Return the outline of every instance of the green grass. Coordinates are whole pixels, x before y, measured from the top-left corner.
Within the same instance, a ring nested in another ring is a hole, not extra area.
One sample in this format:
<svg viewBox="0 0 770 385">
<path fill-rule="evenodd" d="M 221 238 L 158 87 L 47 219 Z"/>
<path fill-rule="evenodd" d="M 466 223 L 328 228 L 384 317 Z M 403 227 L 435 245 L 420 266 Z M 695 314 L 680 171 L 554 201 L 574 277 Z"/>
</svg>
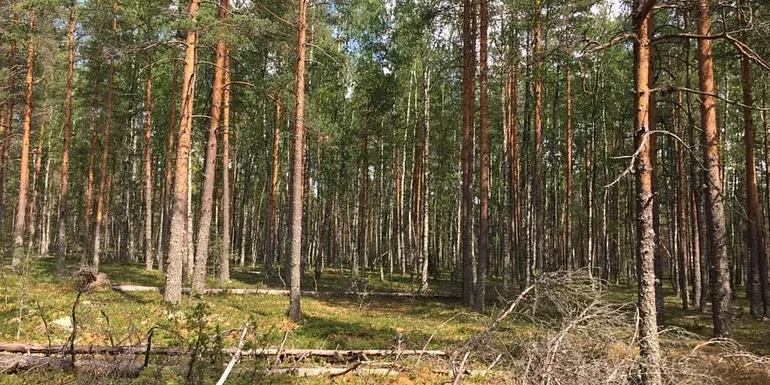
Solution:
<svg viewBox="0 0 770 385">
<path fill-rule="evenodd" d="M 316 349 L 389 349 L 399 340 L 406 349 L 427 348 L 451 351 L 468 337 L 482 330 L 499 307 L 497 296 L 502 283 L 491 278 L 488 289 L 489 312 L 485 315 L 470 312 L 457 300 L 355 296 L 305 297 L 302 301 L 303 320 L 296 325 L 286 319 L 288 297 L 272 295 L 212 295 L 197 299 L 184 295 L 179 307 L 167 308 L 161 304 L 161 294 L 156 292 L 126 292 L 108 291 L 85 294 L 77 309 L 78 329 L 77 345 L 144 344 L 147 332 L 155 327 L 153 344 L 189 348 L 195 345 L 202 329 L 204 347 L 211 348 L 235 346 L 239 333 L 233 331 L 249 324 L 252 328 L 247 344 L 251 348 L 278 347 L 286 335 L 285 347 Z M 3 273 L 0 282 L 0 341 L 63 344 L 70 335 L 70 328 L 59 324 L 68 320 L 77 293 L 70 278 L 56 278 L 54 262 L 51 258 L 29 260 L 22 274 Z M 747 304 L 739 289 L 734 312 L 743 315 L 735 321 L 735 338 L 756 354 L 770 353 L 770 335 L 767 322 L 752 319 L 746 314 Z M 712 332 L 710 315 L 693 310 L 684 311 L 670 287 L 665 287 L 665 313 L 667 326 L 678 326 L 708 339 Z M 162 286 L 164 275 L 156 271 L 146 272 L 140 264 L 106 264 L 101 267 L 114 284 Z M 259 268 L 236 269 L 232 273 L 232 281 L 226 284 L 213 279 L 208 280 L 207 287 L 252 288 L 284 288 L 280 279 L 265 280 Z M 326 268 L 322 279 L 317 282 L 313 279 L 311 270 L 306 271 L 302 289 L 334 291 L 350 289 L 352 284 L 349 272 Z M 408 276 L 393 276 L 382 282 L 377 271 L 367 274 L 366 289 L 373 291 L 416 291 L 419 281 Z M 143 374 L 136 384 L 185 383 L 178 375 L 185 370 L 167 370 L 157 366 Z M 70 374 L 42 375 L 45 380 L 37 380 L 35 376 L 0 376 L 0 384 L 33 383 L 63 383 L 74 379 Z M 400 383 L 432 383 L 440 380 L 424 365 L 393 381 Z M 607 297 L 611 302 L 630 303 L 635 301 L 635 290 L 624 285 L 610 287 Z M 435 292 L 457 294 L 460 284 L 445 277 L 430 282 Z M 537 327 L 521 319 L 513 326 L 520 332 Z M 383 378 L 357 377 L 356 383 L 382 383 Z M 252 383 L 248 375 L 235 373 L 233 383 Z M 294 383 L 297 378 L 277 377 L 271 383 Z M 306 384 L 329 383 L 329 378 L 303 380 Z M 318 365 L 329 365 L 321 361 L 310 361 Z M 212 373 L 221 370 L 215 365 Z M 130 383 L 114 380 L 115 384 Z M 215 382 L 202 379 L 200 383 Z"/>
<path fill-rule="evenodd" d="M 205 333 L 214 334 L 216 328 L 223 330 L 242 328 L 247 323 L 255 326 L 254 334 L 263 345 L 277 346 L 289 330 L 286 347 L 340 349 L 390 348 L 396 339 L 401 339 L 412 348 L 421 348 L 430 336 L 435 334 L 429 348 L 446 349 L 482 328 L 484 320 L 473 314 L 456 316 L 465 311 L 458 302 L 403 298 L 398 299 L 369 296 L 355 296 L 302 298 L 303 320 L 298 324 L 291 323 L 285 317 L 288 297 L 272 295 L 212 295 L 197 299 L 184 295 L 180 306 L 169 310 L 161 304 L 161 294 L 156 292 L 127 292 L 107 291 L 84 295 L 76 313 L 79 326 L 77 344 L 108 345 L 110 333 L 115 344 L 140 343 L 149 329 L 156 326 L 179 332 L 186 340 L 197 336 L 195 310 L 199 303 L 205 303 Z M 55 278 L 53 262 L 49 259 L 31 260 L 23 275 L 6 274 L 1 283 L 0 318 L 7 321 L 0 324 L 0 340 L 43 343 L 62 344 L 69 338 L 70 330 L 53 322 L 68 318 L 77 293 L 70 280 Z M 114 265 L 102 266 L 113 283 L 160 286 L 164 277 L 158 272 L 147 272 L 139 265 Z M 280 287 L 274 284 L 266 285 L 259 283 L 252 272 L 234 272 L 231 287 Z M 158 331 L 154 341 L 159 344 L 179 344 L 180 337 L 170 332 Z M 392 284 L 369 285 L 370 291 L 408 287 L 407 278 Z M 341 283 L 345 278 L 331 277 L 319 283 L 319 289 L 335 289 L 335 283 Z M 225 344 L 235 345 L 234 334 Z M 209 281 L 208 286 L 222 287 L 215 281 Z M 453 322 L 443 323 L 454 316 Z"/>
</svg>

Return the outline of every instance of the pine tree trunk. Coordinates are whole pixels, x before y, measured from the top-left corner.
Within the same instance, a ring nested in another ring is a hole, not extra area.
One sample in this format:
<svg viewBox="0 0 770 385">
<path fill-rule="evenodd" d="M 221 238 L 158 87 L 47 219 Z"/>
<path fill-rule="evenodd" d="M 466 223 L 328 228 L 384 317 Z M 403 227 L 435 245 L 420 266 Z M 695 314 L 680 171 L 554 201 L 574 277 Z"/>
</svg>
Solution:
<svg viewBox="0 0 770 385">
<path fill-rule="evenodd" d="M 480 168 L 479 172 L 480 192 L 480 203 L 477 270 L 476 279 L 476 289 L 474 307 L 476 311 L 483 312 L 486 298 L 486 279 L 489 262 L 489 180 L 490 176 L 489 153 L 489 129 L 488 114 L 489 110 L 488 81 L 488 0 L 479 0 L 480 35 L 479 58 L 479 83 L 480 95 L 479 99 L 480 117 L 479 133 L 480 147 Z"/>
<path fill-rule="evenodd" d="M 753 104 L 751 67 L 750 58 L 745 55 L 741 56 L 741 82 L 743 94 L 743 112 L 745 155 L 746 189 L 747 239 L 749 255 L 747 290 L 749 296 L 750 314 L 757 319 L 768 315 L 768 298 L 766 253 L 763 240 L 762 220 L 756 171 L 755 152 L 755 131 L 752 113 Z M 739 12 L 739 22 L 745 23 L 743 12 Z"/>
<path fill-rule="evenodd" d="M 35 154 L 35 162 L 32 181 L 32 198 L 29 205 L 28 223 L 27 225 L 28 247 L 31 251 L 35 246 L 37 225 L 37 213 L 39 190 L 39 185 L 40 173 L 42 168 L 43 148 L 44 139 L 46 131 L 46 122 L 43 122 L 40 126 L 38 134 L 38 142 Z"/>
<path fill-rule="evenodd" d="M 6 207 L 5 195 L 9 155 L 9 151 L 11 143 L 11 136 L 13 128 L 14 95 L 16 92 L 16 80 L 18 47 L 14 39 L 11 43 L 10 54 L 8 62 L 8 68 L 9 72 L 7 85 L 8 91 L 8 97 L 3 103 L 4 110 L 3 110 L 5 118 L 2 126 L 3 136 L 0 146 L 1 153 L 0 154 L 0 229 L 6 229 L 3 225 L 5 217 Z M 15 11 L 12 18 L 12 24 L 18 24 L 18 16 Z M 5 240 L 5 235 L 0 235 L 0 240 Z"/>
<path fill-rule="evenodd" d="M 145 269 L 150 272 L 153 268 L 152 228 L 152 220 L 153 216 L 152 209 L 152 185 L 153 181 L 152 176 L 152 150 L 151 146 L 152 132 L 152 53 L 148 50 L 147 59 L 145 90 L 145 140 L 144 163 L 144 203 L 145 208 L 144 223 L 144 249 Z M 148 20 L 148 29 L 152 30 L 150 26 L 151 20 L 151 16 Z"/>
<path fill-rule="evenodd" d="M 50 168 L 51 158 L 49 155 L 46 161 L 45 171 L 44 188 L 41 218 L 42 218 L 40 244 L 39 254 L 43 256 L 48 256 L 50 249 L 49 247 L 50 243 L 50 221 L 52 208 L 50 182 Z M 50 138 L 50 134 L 49 136 L 47 153 L 51 154 Z"/>
<path fill-rule="evenodd" d="M 184 243 L 185 241 L 184 267 L 183 269 L 185 273 L 185 282 L 191 285 L 193 280 L 194 258 L 195 251 L 194 244 L 194 235 L 193 224 L 194 220 L 192 194 L 193 183 L 192 170 L 192 149 L 188 158 L 187 174 L 185 179 L 187 187 L 186 214 L 185 221 L 186 225 Z"/>
<path fill-rule="evenodd" d="M 770 122 L 767 115 L 766 89 L 763 89 L 762 94 L 762 115 L 764 139 L 765 173 L 766 207 L 770 209 L 770 129 Z M 768 257 L 767 249 L 763 249 L 764 253 L 760 255 L 759 265 L 760 271 L 768 271 Z M 770 279 L 766 274 L 764 278 L 760 275 L 760 283 L 766 288 L 770 285 L 768 282 Z M 770 237 L 770 226 L 766 226 L 765 229 L 766 232 L 762 234 L 765 238 L 766 243 Z M 770 317 L 768 307 L 770 307 L 766 302 L 765 307 L 766 317 Z M 770 293 L 768 293 L 769 288 L 764 290 L 767 299 L 770 300 Z M 766 217 L 770 220 L 770 213 L 765 213 Z"/>
<path fill-rule="evenodd" d="M 280 129 L 281 121 L 281 99 L 276 95 L 274 103 L 273 140 L 271 181 L 269 193 L 269 206 L 267 230 L 267 238 L 266 245 L 267 251 L 265 259 L 265 271 L 266 277 L 270 277 L 273 272 L 273 266 L 277 259 L 277 240 L 276 218 L 277 216 L 278 192 L 280 165 L 280 153 L 281 133 Z"/>
<path fill-rule="evenodd" d="M 88 175 L 85 199 L 83 243 L 83 251 L 81 254 L 80 264 L 82 268 L 88 265 L 87 258 L 90 255 L 93 238 L 91 234 L 91 227 L 93 206 L 94 172 L 96 154 L 97 128 L 97 119 L 99 115 L 99 89 L 97 88 L 94 94 L 91 110 L 91 132 Z"/>
<path fill-rule="evenodd" d="M 680 295 L 681 297 L 683 310 L 689 310 L 687 285 L 688 281 L 687 224 L 687 215 L 686 210 L 688 206 L 685 173 L 685 149 L 683 143 L 675 142 L 676 150 L 677 180 L 677 218 L 678 246 L 677 255 L 679 267 L 678 282 L 681 289 Z M 677 135 L 683 138 L 684 129 L 681 117 L 681 109 L 676 107 L 675 113 L 676 118 L 675 122 Z M 682 96 L 680 91 L 678 94 L 678 106 L 682 106 Z"/>
<path fill-rule="evenodd" d="M 222 160 L 223 164 L 222 213 L 223 226 L 222 241 L 222 253 L 220 263 L 221 267 L 220 272 L 220 280 L 224 282 L 230 282 L 230 270 L 229 266 L 231 251 L 231 245 L 230 241 L 231 233 L 230 225 L 231 221 L 230 200 L 231 193 L 230 178 L 230 159 L 229 155 L 230 147 L 230 84 L 231 80 L 230 73 L 230 65 L 229 46 L 227 46 L 225 56 L 222 121 L 223 137 L 223 155 Z M 244 267 L 244 260 L 241 258 L 240 267 Z M 225 11 L 229 18 L 229 7 Z"/>
<path fill-rule="evenodd" d="M 226 43 L 220 37 L 217 41 L 211 106 L 209 116 L 209 126 L 204 171 L 204 178 L 201 197 L 200 215 L 198 224 L 191 294 L 196 295 L 202 294 L 205 285 L 212 216 L 213 196 L 216 178 L 217 134 L 220 125 L 221 113 L 221 107 L 226 49 Z M 228 0 L 220 0 L 220 22 L 226 11 Z"/>
<path fill-rule="evenodd" d="M 705 233 L 703 226 L 703 219 L 700 213 L 701 205 L 701 187 L 698 182 L 699 159 L 696 159 L 696 151 L 690 151 L 690 163 L 688 168 L 690 181 L 691 247 L 693 258 L 693 304 L 697 304 L 701 313 L 706 312 L 706 292 L 708 273 L 707 268 L 708 264 L 705 257 L 707 253 L 701 246 L 701 240 Z M 697 145 L 695 137 L 695 125 L 692 108 L 691 95 L 686 93 L 686 107 L 688 119 L 688 133 L 690 146 Z M 691 55 L 691 48 L 690 41 L 688 38 L 685 42 L 686 58 L 686 88 L 692 88 L 690 59 Z M 687 29 L 687 18 L 684 17 L 684 28 Z"/>
<path fill-rule="evenodd" d="M 394 197 L 393 224 L 395 235 L 395 261 L 399 263 L 399 265 L 403 258 L 402 229 L 403 196 L 402 187 L 402 170 L 401 166 L 402 148 L 399 144 L 395 144 L 394 147 L 393 178 Z M 393 265 L 390 266 L 391 277 L 392 279 L 393 269 Z M 403 266 L 401 272 L 403 275 Z"/>
<path fill-rule="evenodd" d="M 32 117 L 33 87 L 34 77 L 33 79 L 35 48 L 34 33 L 35 11 L 34 7 L 29 13 L 29 32 L 26 63 L 25 86 L 25 102 L 24 106 L 22 140 L 20 167 L 19 189 L 17 209 L 14 225 L 14 234 L 12 266 L 15 271 L 20 268 L 24 254 L 24 240 L 27 199 L 29 184 L 29 161 L 31 121 Z"/>
<path fill-rule="evenodd" d="M 731 295 L 729 261 L 727 255 L 724 204 L 722 192 L 722 177 L 720 171 L 720 160 L 714 87 L 712 44 L 711 39 L 698 39 L 698 63 L 700 91 L 701 109 L 702 143 L 704 162 L 704 181 L 707 189 L 705 210 L 707 218 L 711 273 L 713 279 L 710 283 L 712 300 L 712 312 L 715 337 L 731 338 L 732 332 Z M 706 36 L 710 34 L 711 27 L 710 16 L 710 0 L 699 0 L 700 17 L 698 23 L 698 34 Z"/>
<path fill-rule="evenodd" d="M 302 232 L 302 223 L 303 211 L 305 143 L 304 136 L 305 53 L 305 48 L 307 25 L 306 20 L 307 0 L 299 0 L 299 9 L 297 39 L 297 56 L 295 78 L 295 88 L 296 98 L 295 121 L 292 144 L 292 150 L 290 184 L 290 216 L 289 221 L 290 237 L 290 295 L 289 318 L 295 322 L 301 318 L 300 299 Z"/>
<path fill-rule="evenodd" d="M 192 28 L 187 32 L 182 85 L 182 93 L 181 116 L 176 157 L 173 209 L 170 226 L 168 260 L 164 296 L 164 302 L 176 306 L 181 300 L 182 266 L 188 248 L 186 242 L 188 237 L 186 228 L 188 216 L 188 188 L 187 179 L 190 155 L 193 106 L 195 92 L 196 53 L 198 37 L 196 29 Z M 201 0 L 191 0 L 188 13 L 191 22 L 195 24 Z"/>
<path fill-rule="evenodd" d="M 96 215 L 94 227 L 94 239 L 92 247 L 92 267 L 98 271 L 100 262 L 101 244 L 101 236 L 104 213 L 105 197 L 105 192 L 108 174 L 108 164 L 110 141 L 110 135 L 113 113 L 114 88 L 115 60 L 117 49 L 116 44 L 118 3 L 114 0 L 113 5 L 112 38 L 113 47 L 110 55 L 107 96 L 105 118 L 105 126 L 104 130 L 100 174 L 100 180 L 97 200 Z"/>
<path fill-rule="evenodd" d="M 534 141 L 535 151 L 534 155 L 535 171 L 532 194 L 533 202 L 535 233 L 534 231 L 535 243 L 535 270 L 542 271 L 543 266 L 544 246 L 544 240 L 543 197 L 543 182 L 544 178 L 543 174 L 542 149 L 543 143 L 542 120 L 542 47 L 542 17 L 541 0 L 535 0 L 535 25 L 533 49 L 534 71 L 533 69 L 534 93 Z"/>
<path fill-rule="evenodd" d="M 461 238 L 463 273 L 462 277 L 463 281 L 462 300 L 464 305 L 469 307 L 473 304 L 474 286 L 473 255 L 473 168 L 475 93 L 475 30 L 472 26 L 475 18 L 475 0 L 463 0 L 463 23 L 462 27 L 463 45 L 463 68 L 462 91 L 463 108 L 462 119 L 462 201 Z"/>
<path fill-rule="evenodd" d="M 665 324 L 664 315 L 664 302 L 662 284 L 664 279 L 663 274 L 663 265 L 660 244 L 660 207 L 658 183 L 657 138 L 655 131 L 657 128 L 657 107 L 655 94 L 651 92 L 649 106 L 649 128 L 650 132 L 649 139 L 649 145 L 651 168 L 652 198 L 651 202 L 653 213 L 653 228 L 655 235 L 655 253 L 656 301 L 658 324 L 661 328 Z M 650 88 L 655 88 L 655 48 L 654 39 L 655 21 L 653 16 L 649 20 L 650 25 L 648 31 L 650 43 L 649 74 L 648 76 Z"/>
<path fill-rule="evenodd" d="M 649 112 L 650 104 L 650 36 L 647 32 L 651 25 L 652 8 L 656 0 L 647 0 L 642 3 L 636 0 L 633 9 L 638 39 L 634 46 L 636 98 L 635 131 L 635 145 L 637 154 L 635 160 L 637 227 L 637 264 L 640 268 L 638 283 L 638 301 L 640 322 L 639 333 L 642 385 L 658 385 L 662 383 L 660 367 L 660 351 L 656 311 L 655 274 L 655 236 L 653 224 L 652 187 L 652 165 L 650 157 L 650 116 Z"/>
<path fill-rule="evenodd" d="M 573 164 L 572 166 L 573 148 L 572 115 L 572 105 L 571 70 L 569 65 L 567 65 L 566 72 L 566 109 L 567 113 L 566 132 L 566 152 L 565 156 L 566 162 L 566 186 L 565 221 L 566 223 L 564 236 L 565 240 L 565 248 L 566 252 L 564 264 L 564 268 L 568 270 L 574 266 L 570 266 L 570 261 L 572 261 L 573 250 L 572 233 L 572 213 L 573 175 Z"/>
<path fill-rule="evenodd" d="M 160 231 L 161 235 L 159 245 L 160 249 L 158 253 L 158 270 L 162 272 L 165 267 L 163 259 L 164 254 L 168 251 L 168 243 L 170 235 L 171 212 L 172 208 L 171 199 L 173 186 L 172 185 L 173 174 L 172 171 L 172 164 L 177 124 L 176 120 L 177 116 L 177 100 L 179 60 L 174 60 L 174 64 L 171 82 L 171 89 L 169 123 L 166 157 L 165 157 L 163 197 L 161 217 L 160 223 L 162 227 Z"/>
<path fill-rule="evenodd" d="M 68 209 L 67 195 L 69 190 L 69 168 L 70 146 L 72 126 L 72 112 L 74 73 L 75 31 L 76 0 L 70 0 L 70 8 L 68 30 L 68 61 L 67 82 L 65 98 L 62 159 L 61 163 L 59 198 L 58 199 L 58 213 L 56 250 L 57 262 L 57 271 L 62 273 L 67 250 L 67 223 L 69 214 Z"/>
</svg>

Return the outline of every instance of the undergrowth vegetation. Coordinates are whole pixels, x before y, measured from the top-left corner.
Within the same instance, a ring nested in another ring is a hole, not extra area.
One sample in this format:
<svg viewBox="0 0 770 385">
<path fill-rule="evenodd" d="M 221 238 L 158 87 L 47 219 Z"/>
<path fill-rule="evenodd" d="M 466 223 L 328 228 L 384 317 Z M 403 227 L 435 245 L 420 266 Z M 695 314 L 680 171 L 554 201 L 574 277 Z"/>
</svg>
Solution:
<svg viewBox="0 0 770 385">
<path fill-rule="evenodd" d="M 598 377 L 610 385 L 632 382 L 638 369 L 635 326 L 636 318 L 633 293 L 625 287 L 606 285 L 581 273 L 541 276 L 525 295 L 508 297 L 499 293 L 499 282 L 491 281 L 488 311 L 483 314 L 466 312 L 458 301 L 429 298 L 394 298 L 365 294 L 306 298 L 301 323 L 291 323 L 285 316 L 287 298 L 279 295 L 209 295 L 202 298 L 185 297 L 178 308 L 162 307 L 159 292 L 85 291 L 76 308 L 76 346 L 145 346 L 152 331 L 152 347 L 177 347 L 175 354 L 151 354 L 139 378 L 124 379 L 92 374 L 55 373 L 39 371 L 0 376 L 0 384 L 76 383 L 89 384 L 214 384 L 231 357 L 221 349 L 236 347 L 243 328 L 248 327 L 243 349 L 434 349 L 446 351 L 450 358 L 422 357 L 357 358 L 350 360 L 307 357 L 244 357 L 229 378 L 227 384 L 296 383 L 316 384 L 330 382 L 424 384 L 450 382 L 452 373 L 465 373 L 462 382 L 585 384 Z M 671 384 L 769 384 L 767 360 L 759 358 L 770 346 L 765 322 L 741 316 L 736 323 L 737 342 L 707 342 L 709 315 L 678 310 L 672 295 L 666 310 L 668 328 L 660 331 L 665 360 L 664 374 Z M 73 280 L 54 276 L 52 260 L 38 259 L 25 264 L 22 274 L 2 274 L 0 341 L 65 345 L 73 332 L 71 312 L 77 293 Z M 163 276 L 132 265 L 109 265 L 102 267 L 113 283 L 159 286 Z M 325 375 L 300 379 L 297 375 L 274 372 L 299 367 L 327 368 L 352 365 L 370 368 L 390 368 L 388 372 L 370 373 L 362 371 L 336 376 Z M 281 288 L 280 281 L 262 284 L 263 277 L 256 269 L 234 272 L 231 287 Z M 384 283 L 374 276 L 366 284 L 368 291 L 409 291 L 415 287 L 408 277 L 396 277 Z M 344 286 L 345 274 L 329 269 L 321 281 L 305 280 L 310 290 Z M 125 355 L 105 359 L 142 362 L 143 354 Z M 224 287 L 216 281 L 210 281 L 210 287 Z"/>
</svg>

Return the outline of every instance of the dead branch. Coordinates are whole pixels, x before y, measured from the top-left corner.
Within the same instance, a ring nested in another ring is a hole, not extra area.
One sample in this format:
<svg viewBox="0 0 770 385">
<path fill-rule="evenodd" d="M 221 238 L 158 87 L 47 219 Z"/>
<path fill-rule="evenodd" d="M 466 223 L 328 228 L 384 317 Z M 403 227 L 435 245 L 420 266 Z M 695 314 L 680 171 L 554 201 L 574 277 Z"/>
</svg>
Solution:
<svg viewBox="0 0 770 385">
<path fill-rule="evenodd" d="M 223 385 L 233 368 L 236 362 L 240 359 L 241 351 L 243 347 L 244 341 L 248 331 L 248 326 L 244 326 L 243 331 L 241 336 L 235 353 L 231 359 L 222 375 L 216 385 Z"/>
</svg>

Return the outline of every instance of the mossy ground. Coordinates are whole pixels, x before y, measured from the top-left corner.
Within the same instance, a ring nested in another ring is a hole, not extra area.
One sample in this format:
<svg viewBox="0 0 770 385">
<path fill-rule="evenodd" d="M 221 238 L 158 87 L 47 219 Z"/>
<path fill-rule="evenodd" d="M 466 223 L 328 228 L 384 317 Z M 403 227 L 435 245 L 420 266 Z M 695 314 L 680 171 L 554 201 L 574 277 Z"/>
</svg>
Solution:
<svg viewBox="0 0 770 385">
<path fill-rule="evenodd" d="M 457 301 L 419 298 L 397 298 L 366 296 L 345 296 L 302 298 L 303 321 L 295 324 L 286 319 L 287 297 L 272 295 L 213 295 L 198 299 L 185 296 L 178 307 L 168 308 L 161 305 L 161 294 L 156 292 L 128 292 L 106 291 L 84 295 L 77 309 L 78 345 L 143 344 L 150 329 L 155 328 L 153 343 L 190 349 L 198 343 L 211 352 L 206 363 L 198 363 L 194 372 L 200 383 L 214 383 L 226 358 L 213 353 L 217 347 L 234 347 L 240 334 L 236 330 L 248 325 L 253 328 L 246 345 L 251 348 L 278 347 L 286 336 L 285 347 L 315 349 L 390 349 L 398 343 L 405 349 L 421 349 L 425 347 L 450 351 L 468 337 L 482 330 L 499 305 L 495 297 L 503 285 L 499 281 L 490 280 L 488 315 L 471 313 Z M 67 324 L 77 292 L 70 280 L 56 277 L 53 259 L 42 258 L 29 261 L 21 274 L 4 273 L 0 280 L 0 341 L 62 344 L 68 339 L 71 330 Z M 268 365 L 264 359 L 241 364 L 229 383 L 327 383 L 332 382 L 373 383 L 444 383 L 448 379 L 432 372 L 436 365 L 446 365 L 428 361 L 411 367 L 409 373 L 387 380 L 374 376 L 350 375 L 337 378 L 298 379 L 290 376 L 272 376 L 268 379 L 255 379 L 252 368 Z M 177 358 L 178 369 L 154 365 L 136 381 L 75 378 L 71 374 L 29 373 L 22 376 L 0 376 L 0 384 L 66 383 L 163 384 L 185 383 L 185 369 Z M 681 327 L 706 338 L 710 338 L 710 315 L 693 310 L 683 311 L 679 301 L 669 289 L 666 293 L 666 319 L 668 325 Z M 770 351 L 770 322 L 755 320 L 745 314 L 735 321 L 735 338 L 755 353 L 767 355 Z M 102 267 L 113 283 L 155 286 L 162 286 L 164 277 L 159 271 L 147 272 L 138 264 L 107 264 Z M 258 287 L 283 288 L 282 281 L 275 279 L 266 282 L 259 268 L 236 268 L 229 283 L 209 280 L 208 287 Z M 348 272 L 327 268 L 321 280 L 313 280 L 312 271 L 306 272 L 303 288 L 310 290 L 346 290 L 353 286 Z M 420 282 L 408 276 L 395 275 L 382 282 L 377 271 L 367 277 L 367 289 L 374 291 L 415 291 Z M 624 286 L 611 287 L 609 299 L 615 302 L 634 302 L 634 291 Z M 445 278 L 430 281 L 436 292 L 456 294 L 458 285 Z M 735 311 L 739 315 L 747 305 L 739 290 Z M 154 357 L 155 364 L 169 364 L 167 357 Z M 301 365 L 333 365 L 326 362 L 312 360 Z M 532 324 L 520 323 L 521 330 L 535 328 Z M 495 379 L 494 383 L 504 383 L 503 379 Z"/>
</svg>

